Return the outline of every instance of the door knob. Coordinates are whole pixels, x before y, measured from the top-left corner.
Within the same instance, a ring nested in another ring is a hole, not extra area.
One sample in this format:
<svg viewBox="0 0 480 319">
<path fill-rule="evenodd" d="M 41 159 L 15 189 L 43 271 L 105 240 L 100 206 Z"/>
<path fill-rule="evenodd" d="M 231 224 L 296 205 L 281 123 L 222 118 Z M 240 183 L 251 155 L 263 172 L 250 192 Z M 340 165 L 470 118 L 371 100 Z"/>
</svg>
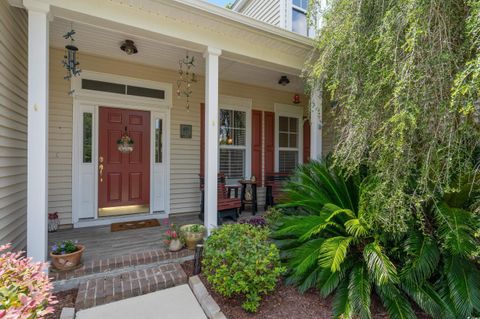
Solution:
<svg viewBox="0 0 480 319">
<path fill-rule="evenodd" d="M 99 169 L 99 174 L 100 182 L 103 182 L 103 173 L 104 165 L 102 164 L 103 162 L 103 158 L 101 155 L 99 158 L 99 163 L 100 163 L 98 167 Z"/>
</svg>

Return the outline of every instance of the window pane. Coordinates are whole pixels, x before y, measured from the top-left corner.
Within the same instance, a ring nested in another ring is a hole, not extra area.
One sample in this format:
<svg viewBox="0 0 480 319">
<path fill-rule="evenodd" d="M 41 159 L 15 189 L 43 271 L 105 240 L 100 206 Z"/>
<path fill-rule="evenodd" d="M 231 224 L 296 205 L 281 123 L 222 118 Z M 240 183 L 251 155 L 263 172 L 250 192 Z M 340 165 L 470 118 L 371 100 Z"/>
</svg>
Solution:
<svg viewBox="0 0 480 319">
<path fill-rule="evenodd" d="M 155 122 L 155 163 L 162 163 L 162 128 L 163 124 L 162 119 L 156 119 Z"/>
<path fill-rule="evenodd" d="M 307 10 L 308 6 L 308 0 L 293 0 L 293 5 L 300 7 L 306 10 Z"/>
<path fill-rule="evenodd" d="M 154 98 L 160 99 L 164 99 L 165 97 L 165 91 L 163 90 L 159 90 L 147 88 L 132 86 L 127 86 L 127 95 L 131 95 L 138 96 Z"/>
<path fill-rule="evenodd" d="M 234 114 L 234 127 L 237 128 L 246 128 L 246 112 L 239 111 L 235 111 Z"/>
<path fill-rule="evenodd" d="M 284 132 L 288 132 L 288 117 L 284 117 L 280 116 L 279 119 L 279 131 Z"/>
<path fill-rule="evenodd" d="M 307 29 L 308 31 L 307 21 L 305 13 L 301 12 L 297 10 L 293 9 L 292 16 L 292 31 L 307 36 Z"/>
<path fill-rule="evenodd" d="M 92 113 L 83 113 L 83 163 L 92 163 Z"/>
<path fill-rule="evenodd" d="M 298 152 L 296 151 L 279 151 L 279 172 L 284 173 L 289 173 L 291 172 L 297 167 L 298 163 Z"/>
<path fill-rule="evenodd" d="M 289 137 L 288 133 L 279 133 L 279 147 L 289 147 L 289 140 L 288 142 Z"/>
<path fill-rule="evenodd" d="M 100 81 L 84 79 L 82 79 L 82 89 L 86 89 L 91 90 L 107 92 L 112 93 L 125 94 L 126 86 L 122 84 L 113 83 Z"/>
<path fill-rule="evenodd" d="M 296 132 L 294 133 L 298 132 L 298 119 L 296 118 L 289 118 L 290 122 L 290 130 L 288 131 L 292 132 Z"/>
<path fill-rule="evenodd" d="M 239 179 L 244 178 L 245 156 L 245 150 L 233 149 L 224 149 L 220 148 L 220 172 L 225 174 L 226 178 L 231 179 Z"/>
<path fill-rule="evenodd" d="M 244 146 L 246 145 L 246 130 L 244 129 L 235 129 L 231 130 L 233 138 L 233 144 L 231 145 Z"/>
<path fill-rule="evenodd" d="M 289 147 L 294 148 L 298 147 L 298 137 L 297 139 L 298 135 L 295 133 L 291 133 L 289 137 Z"/>
</svg>

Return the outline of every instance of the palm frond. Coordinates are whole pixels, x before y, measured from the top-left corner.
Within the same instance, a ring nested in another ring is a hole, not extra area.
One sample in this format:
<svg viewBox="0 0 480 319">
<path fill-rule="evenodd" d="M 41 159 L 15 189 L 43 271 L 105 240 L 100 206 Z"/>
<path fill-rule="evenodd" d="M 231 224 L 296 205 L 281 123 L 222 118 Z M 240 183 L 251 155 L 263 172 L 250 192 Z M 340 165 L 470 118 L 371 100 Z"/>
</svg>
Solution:
<svg viewBox="0 0 480 319">
<path fill-rule="evenodd" d="M 341 271 L 333 272 L 328 268 L 321 268 L 318 280 L 318 287 L 322 296 L 325 297 L 329 296 L 338 286 L 341 281 L 345 276 L 345 267 Z"/>
<path fill-rule="evenodd" d="M 363 252 L 365 262 L 367 263 L 368 271 L 375 281 L 377 285 L 383 285 L 389 283 L 398 283 L 398 277 L 396 267 L 384 253 L 382 248 L 377 241 L 371 243 L 366 245 Z"/>
<path fill-rule="evenodd" d="M 368 228 L 361 220 L 357 218 L 353 218 L 345 222 L 344 225 L 348 234 L 353 236 L 356 237 L 362 237 L 367 236 L 369 232 Z"/>
<path fill-rule="evenodd" d="M 370 308 L 371 302 L 371 283 L 369 280 L 367 271 L 363 265 L 356 265 L 350 273 L 350 279 L 348 288 L 349 292 L 349 299 L 353 307 L 354 312 L 362 319 L 371 319 L 371 312 Z"/>
<path fill-rule="evenodd" d="M 348 285 L 349 283 L 348 278 L 344 278 L 340 283 L 336 291 L 332 302 L 332 306 L 333 318 L 338 319 L 349 319 L 353 318 L 353 309 L 349 298 Z"/>
<path fill-rule="evenodd" d="M 386 284 L 381 286 L 376 286 L 376 290 L 382 301 L 382 302 L 386 309 L 390 319 L 416 319 L 417 317 L 414 312 L 409 301 L 394 284 Z"/>
<path fill-rule="evenodd" d="M 298 238 L 302 237 L 306 233 L 311 233 L 321 225 L 324 225 L 326 217 L 311 215 L 305 216 L 285 216 L 280 219 L 280 224 L 277 229 L 272 232 L 271 237 L 275 239 L 279 239 Z"/>
<path fill-rule="evenodd" d="M 324 241 L 321 247 L 319 257 L 319 265 L 325 268 L 329 268 L 332 272 L 336 272 L 340 270 L 342 264 L 345 259 L 350 244 L 353 239 L 353 237 L 336 236 L 328 239 Z"/>
<path fill-rule="evenodd" d="M 464 259 L 453 256 L 449 256 L 445 263 L 445 272 L 450 295 L 451 300 L 452 300 L 458 316 L 466 318 L 473 315 L 473 310 L 480 311 L 480 273 L 476 265 Z"/>
<path fill-rule="evenodd" d="M 413 283 L 421 283 L 430 277 L 437 268 L 440 258 L 440 252 L 433 238 L 426 236 L 419 232 L 411 232 L 406 239 L 405 242 L 404 248 L 409 258 L 401 272 L 401 279 Z"/>
<path fill-rule="evenodd" d="M 321 246 L 325 239 L 319 238 L 307 242 L 293 249 L 289 250 L 289 253 L 286 265 L 290 271 L 287 277 L 287 283 L 298 285 L 304 283 L 305 290 L 316 285 L 316 281 L 309 283 L 305 283 L 306 278 L 310 275 L 310 272 L 314 271 L 318 266 L 318 258 Z M 311 277 L 309 281 L 314 280 Z"/>
<path fill-rule="evenodd" d="M 435 220 L 438 228 L 438 233 L 443 245 L 451 254 L 465 257 L 469 257 L 475 250 L 478 243 L 474 236 L 475 230 L 473 227 L 475 225 L 475 221 L 471 212 L 458 208 L 451 208 L 445 203 L 439 203 L 434 209 Z"/>
<path fill-rule="evenodd" d="M 409 282 L 403 282 L 401 286 L 403 290 L 410 298 L 416 302 L 419 307 L 433 318 L 453 318 L 453 314 L 451 313 L 449 305 L 442 299 L 442 295 L 435 291 L 435 289 L 432 285 L 427 282 L 422 282 L 421 284 Z"/>
</svg>

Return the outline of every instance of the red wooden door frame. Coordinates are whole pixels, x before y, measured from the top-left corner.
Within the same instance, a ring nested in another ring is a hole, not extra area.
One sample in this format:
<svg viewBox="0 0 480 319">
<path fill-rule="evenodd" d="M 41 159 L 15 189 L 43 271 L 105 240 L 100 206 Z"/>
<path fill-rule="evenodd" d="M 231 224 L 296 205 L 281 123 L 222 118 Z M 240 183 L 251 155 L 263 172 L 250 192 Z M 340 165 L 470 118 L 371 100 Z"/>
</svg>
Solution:
<svg viewBox="0 0 480 319">
<path fill-rule="evenodd" d="M 150 112 L 106 107 L 99 107 L 99 165 L 104 165 L 101 178 L 99 168 L 98 189 L 98 208 L 102 208 L 137 205 L 150 205 Z M 117 140 L 124 134 L 125 126 L 129 135 L 134 142 L 132 153 L 120 153 L 117 149 Z M 102 157 L 104 162 L 100 163 Z"/>
</svg>

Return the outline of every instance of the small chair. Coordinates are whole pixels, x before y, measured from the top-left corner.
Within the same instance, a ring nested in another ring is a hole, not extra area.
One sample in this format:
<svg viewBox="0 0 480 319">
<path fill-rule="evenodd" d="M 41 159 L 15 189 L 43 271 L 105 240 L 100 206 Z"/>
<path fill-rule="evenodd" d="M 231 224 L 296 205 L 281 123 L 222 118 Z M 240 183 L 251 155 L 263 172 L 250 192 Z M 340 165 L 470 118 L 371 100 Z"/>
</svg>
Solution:
<svg viewBox="0 0 480 319">
<path fill-rule="evenodd" d="M 274 206 L 282 201 L 285 197 L 285 193 L 283 189 L 286 182 L 290 177 L 292 175 L 289 173 L 280 173 L 275 172 L 271 173 L 267 173 L 265 182 L 266 188 L 265 211 L 270 207 Z"/>
<path fill-rule="evenodd" d="M 217 224 L 220 225 L 222 224 L 225 217 L 230 217 L 236 222 L 238 218 L 241 205 L 241 200 L 237 197 L 230 198 L 231 190 L 226 184 L 226 179 L 223 173 L 218 173 L 217 190 Z M 204 221 L 204 203 L 205 199 L 204 190 L 204 176 L 200 174 L 200 187 L 202 195 L 201 198 L 201 204 L 199 218 Z M 236 195 L 238 195 L 238 191 L 235 191 Z"/>
</svg>

